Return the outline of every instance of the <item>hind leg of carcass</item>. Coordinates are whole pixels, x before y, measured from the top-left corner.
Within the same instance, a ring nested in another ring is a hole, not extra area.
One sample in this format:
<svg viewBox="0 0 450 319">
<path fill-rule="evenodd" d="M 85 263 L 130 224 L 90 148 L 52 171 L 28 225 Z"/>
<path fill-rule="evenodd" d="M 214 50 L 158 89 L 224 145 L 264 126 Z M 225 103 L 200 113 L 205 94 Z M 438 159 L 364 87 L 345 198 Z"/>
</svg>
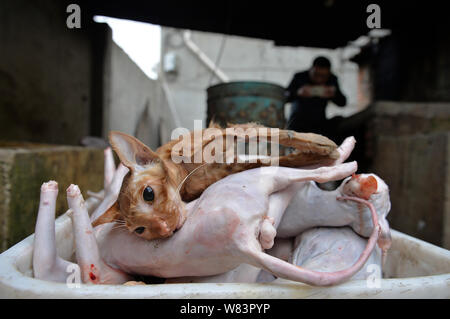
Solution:
<svg viewBox="0 0 450 319">
<path fill-rule="evenodd" d="M 357 169 L 357 165 L 356 161 L 340 164 L 333 166 L 327 166 L 314 169 L 310 170 L 300 169 L 293 169 L 289 174 L 287 178 L 291 183 L 296 182 L 313 181 L 321 183 L 343 179 L 355 173 Z"/>
<path fill-rule="evenodd" d="M 104 188 L 108 187 L 111 183 L 115 174 L 116 170 L 113 154 L 111 147 L 107 147 L 104 151 Z"/>
<path fill-rule="evenodd" d="M 78 265 L 67 261 L 57 256 L 55 233 L 55 213 L 56 201 L 58 193 L 58 184 L 54 181 L 50 181 L 42 184 L 41 188 L 39 209 L 35 229 L 33 255 L 33 270 L 35 278 L 51 281 L 60 282 L 67 282 L 70 274 L 74 272 L 79 274 L 79 269 Z"/>
<path fill-rule="evenodd" d="M 263 249 L 270 249 L 274 244 L 274 240 L 276 236 L 276 230 L 281 220 L 283 215 L 291 200 L 295 195 L 298 191 L 299 183 L 297 183 L 289 186 L 284 189 L 270 195 L 269 198 L 269 206 L 267 214 L 263 220 L 261 227 L 259 240 L 261 245 Z"/>
<path fill-rule="evenodd" d="M 92 214 L 90 218 L 92 223 L 96 220 L 108 210 L 116 201 L 118 197 L 124 177 L 128 174 L 129 170 L 121 162 L 115 172 L 110 184 L 106 188 L 105 186 L 104 195 L 102 201 Z"/>
<path fill-rule="evenodd" d="M 314 169 L 294 168 L 274 166 L 263 167 L 259 168 L 258 174 L 254 176 L 256 178 L 255 182 L 258 183 L 258 187 L 262 193 L 268 196 L 272 194 L 285 189 L 294 184 L 302 182 L 313 181 L 321 183 L 331 181 L 341 180 L 355 173 L 357 169 L 357 165 L 356 161 L 332 166 L 326 166 Z"/>
<path fill-rule="evenodd" d="M 113 154 L 111 147 L 108 147 L 104 149 L 104 189 L 99 192 L 95 192 L 88 190 L 87 193 L 90 196 L 98 199 L 103 201 L 106 195 L 105 192 L 107 188 L 108 188 L 112 181 L 116 172 L 116 169 Z"/>
<path fill-rule="evenodd" d="M 67 191 L 67 198 L 68 204 L 72 212 L 71 215 L 76 247 L 76 256 L 81 272 L 81 278 L 83 283 L 102 284 L 122 284 L 132 279 L 129 275 L 104 263 L 100 256 L 99 250 L 95 236 L 85 204 L 79 188 L 75 185 L 70 185 Z"/>
</svg>

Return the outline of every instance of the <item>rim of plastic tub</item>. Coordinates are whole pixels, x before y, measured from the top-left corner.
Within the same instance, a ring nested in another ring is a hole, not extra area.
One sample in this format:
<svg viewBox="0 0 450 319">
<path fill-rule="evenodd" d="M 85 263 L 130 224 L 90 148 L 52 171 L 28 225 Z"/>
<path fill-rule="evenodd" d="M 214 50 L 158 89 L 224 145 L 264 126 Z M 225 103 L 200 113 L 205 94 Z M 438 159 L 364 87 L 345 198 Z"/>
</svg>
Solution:
<svg viewBox="0 0 450 319">
<path fill-rule="evenodd" d="M 336 286 L 328 287 L 315 287 L 300 283 L 287 281 L 276 283 L 223 283 L 161 284 L 129 286 L 117 285 L 93 285 L 81 284 L 79 288 L 75 287 L 70 288 L 64 283 L 58 283 L 40 280 L 26 275 L 19 271 L 17 264 L 18 259 L 26 254 L 32 254 L 34 233 L 0 255 L 0 297 L 5 298 L 169 298 L 181 299 L 186 298 L 205 298 L 209 299 L 244 298 L 254 299 L 261 298 L 269 299 L 284 298 L 450 298 L 450 273 L 436 275 L 406 278 L 380 279 L 380 287 L 368 288 L 365 280 L 350 281 Z M 392 239 L 410 241 L 420 246 L 429 253 L 442 255 L 450 270 L 450 251 L 444 249 L 399 232 L 392 229 Z M 70 218 L 65 214 L 57 219 L 57 227 L 68 227 L 71 222 Z"/>
</svg>

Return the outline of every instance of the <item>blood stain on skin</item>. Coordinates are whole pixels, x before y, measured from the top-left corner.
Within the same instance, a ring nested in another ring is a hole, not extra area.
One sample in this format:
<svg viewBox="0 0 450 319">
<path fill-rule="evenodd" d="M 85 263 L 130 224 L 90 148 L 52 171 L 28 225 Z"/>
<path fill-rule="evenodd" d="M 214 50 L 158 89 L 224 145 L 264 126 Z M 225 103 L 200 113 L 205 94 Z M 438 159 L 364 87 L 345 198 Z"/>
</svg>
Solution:
<svg viewBox="0 0 450 319">
<path fill-rule="evenodd" d="M 361 181 L 361 183 L 362 197 L 367 200 L 369 200 L 370 196 L 377 191 L 377 183 L 376 179 L 372 176 L 369 176 Z"/>
<path fill-rule="evenodd" d="M 97 278 L 95 274 L 92 272 L 96 270 L 96 268 L 94 264 L 92 264 L 90 265 L 91 271 L 89 272 L 89 276 L 91 280 L 91 281 L 95 281 Z"/>
</svg>

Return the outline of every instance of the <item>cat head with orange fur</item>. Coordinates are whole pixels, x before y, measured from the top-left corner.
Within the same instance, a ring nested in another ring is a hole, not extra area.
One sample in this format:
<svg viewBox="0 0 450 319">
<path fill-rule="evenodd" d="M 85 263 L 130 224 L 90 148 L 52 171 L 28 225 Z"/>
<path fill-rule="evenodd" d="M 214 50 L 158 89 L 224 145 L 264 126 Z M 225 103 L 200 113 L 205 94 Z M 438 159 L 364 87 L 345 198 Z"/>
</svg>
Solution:
<svg viewBox="0 0 450 319">
<path fill-rule="evenodd" d="M 93 223 L 94 227 L 101 224 L 119 221 L 124 223 L 128 230 L 147 240 L 171 236 L 175 230 L 181 226 L 185 217 L 184 206 L 175 184 L 170 177 L 170 173 L 168 167 L 160 157 L 148 147 L 137 139 L 129 135 L 112 130 L 109 135 L 111 145 L 123 164 L 131 170 L 124 179 L 117 202 Z"/>
</svg>

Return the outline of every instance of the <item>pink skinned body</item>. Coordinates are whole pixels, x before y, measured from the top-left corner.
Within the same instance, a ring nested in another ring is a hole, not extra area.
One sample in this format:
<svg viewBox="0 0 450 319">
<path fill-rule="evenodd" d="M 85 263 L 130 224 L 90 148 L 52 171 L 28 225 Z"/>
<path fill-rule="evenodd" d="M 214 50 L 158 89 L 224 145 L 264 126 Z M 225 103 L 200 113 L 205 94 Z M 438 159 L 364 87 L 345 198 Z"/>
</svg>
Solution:
<svg viewBox="0 0 450 319">
<path fill-rule="evenodd" d="M 303 282 L 315 285 L 332 285 L 350 279 L 366 262 L 377 240 L 380 228 L 373 205 L 366 201 L 360 201 L 369 207 L 375 226 L 363 254 L 348 270 L 332 273 L 320 273 L 301 268 L 264 253 L 264 249 L 272 248 L 276 232 L 276 228 L 282 219 L 288 205 L 295 194 L 293 185 L 299 186 L 312 181 L 323 182 L 342 179 L 354 173 L 357 168 L 356 162 L 341 164 L 351 151 L 348 146 L 341 149 L 343 156 L 331 167 L 299 169 L 280 167 L 267 167 L 246 171 L 229 176 L 210 186 L 199 199 L 187 205 L 187 221 L 175 234 L 168 238 L 149 241 L 138 237 L 119 225 L 111 224 L 100 225 L 93 233 L 87 212 L 84 208 L 81 194 L 75 185 L 68 188 L 69 206 L 73 212 L 72 216 L 74 227 L 78 263 L 83 272 L 90 265 L 98 265 L 95 282 L 83 275 L 83 282 L 100 283 L 122 283 L 130 279 L 129 274 L 150 275 L 168 278 L 187 276 L 209 276 L 227 273 L 243 264 L 265 269 L 279 277 Z M 37 226 L 36 233 L 46 231 Z M 354 201 L 359 199 L 345 198 Z"/>
</svg>

